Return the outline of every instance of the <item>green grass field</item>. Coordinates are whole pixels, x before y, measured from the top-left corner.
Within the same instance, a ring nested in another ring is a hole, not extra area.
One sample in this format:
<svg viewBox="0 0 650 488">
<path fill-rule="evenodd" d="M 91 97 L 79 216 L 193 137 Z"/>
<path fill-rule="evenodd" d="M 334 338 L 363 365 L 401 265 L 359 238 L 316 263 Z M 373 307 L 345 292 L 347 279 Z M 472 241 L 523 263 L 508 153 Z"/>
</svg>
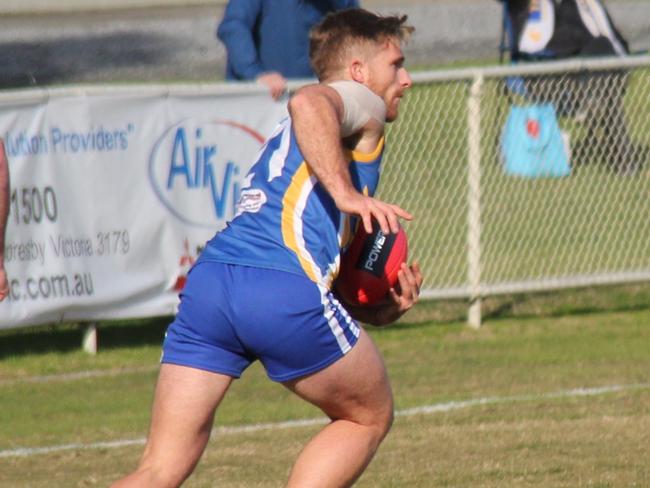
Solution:
<svg viewBox="0 0 650 488">
<path fill-rule="evenodd" d="M 650 485 L 647 447 L 650 443 L 650 291 L 646 288 L 635 291 L 627 290 L 612 305 L 612 311 L 585 312 L 576 299 L 568 312 L 566 300 L 536 298 L 524 305 L 492 309 L 491 320 L 478 331 L 469 330 L 461 321 L 412 321 L 442 308 L 444 303 L 423 303 L 403 322 L 390 328 L 370 330 L 386 359 L 396 397 L 397 421 L 377 457 L 356 486 L 365 487 L 422 487 L 445 486 L 641 487 Z M 156 375 L 159 345 L 168 319 L 112 324 L 100 329 L 100 353 L 93 357 L 79 351 L 80 330 L 72 326 L 42 330 L 4 332 L 0 337 L 0 487 L 72 487 L 105 486 L 135 465 L 148 427 L 150 401 Z M 318 425 L 258 426 L 262 424 L 321 418 L 319 413 L 267 379 L 262 369 L 255 364 L 233 387 L 217 415 L 217 429 L 196 472 L 185 487 L 282 487 L 293 459 Z M 114 441 L 133 441 L 134 445 L 96 445 Z M 432 411 L 418 414 L 407 409 L 430 406 Z M 46 447 L 55 448 L 51 453 L 29 451 Z M 615 387 L 606 391 L 583 390 L 601 387 Z M 259 426 L 248 433 L 242 427 Z M 80 444 L 75 448 L 60 448 L 70 444 Z"/>
</svg>

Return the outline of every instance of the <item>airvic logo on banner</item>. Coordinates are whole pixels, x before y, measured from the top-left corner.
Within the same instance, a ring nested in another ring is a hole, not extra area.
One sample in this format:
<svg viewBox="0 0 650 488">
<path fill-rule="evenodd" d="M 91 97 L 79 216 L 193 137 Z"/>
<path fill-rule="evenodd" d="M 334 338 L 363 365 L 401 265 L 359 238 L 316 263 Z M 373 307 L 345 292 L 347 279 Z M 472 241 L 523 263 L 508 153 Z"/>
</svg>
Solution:
<svg viewBox="0 0 650 488">
<path fill-rule="evenodd" d="M 253 129 L 232 121 L 186 119 L 166 129 L 156 141 L 150 153 L 149 166 L 149 179 L 156 196 L 171 214 L 188 225 L 215 229 L 223 226 L 234 217 L 236 205 L 245 176 L 264 141 L 263 137 Z"/>
</svg>

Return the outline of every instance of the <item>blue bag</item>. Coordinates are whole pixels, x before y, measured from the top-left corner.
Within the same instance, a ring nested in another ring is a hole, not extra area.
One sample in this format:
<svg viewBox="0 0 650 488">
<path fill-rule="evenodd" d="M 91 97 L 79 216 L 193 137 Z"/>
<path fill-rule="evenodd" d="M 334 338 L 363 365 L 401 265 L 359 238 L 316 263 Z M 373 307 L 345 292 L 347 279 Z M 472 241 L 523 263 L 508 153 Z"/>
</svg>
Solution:
<svg viewBox="0 0 650 488">
<path fill-rule="evenodd" d="M 559 127 L 555 110 L 552 104 L 536 104 L 527 106 L 512 106 L 501 135 L 501 151 L 506 174 L 531 178 L 568 176 L 571 172 L 569 161 L 569 152 L 562 133 Z"/>
</svg>

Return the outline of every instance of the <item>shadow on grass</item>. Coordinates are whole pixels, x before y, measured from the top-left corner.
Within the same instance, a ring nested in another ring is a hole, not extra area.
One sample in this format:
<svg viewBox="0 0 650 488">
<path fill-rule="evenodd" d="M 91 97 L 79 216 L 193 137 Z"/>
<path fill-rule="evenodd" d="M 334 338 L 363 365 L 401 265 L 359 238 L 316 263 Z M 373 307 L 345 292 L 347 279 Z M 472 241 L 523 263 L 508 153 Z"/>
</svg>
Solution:
<svg viewBox="0 0 650 488">
<path fill-rule="evenodd" d="M 0 360 L 10 356 L 29 354 L 43 354 L 53 352 L 68 352 L 78 350 L 82 347 L 82 341 L 86 324 L 80 323 L 43 326 L 4 331 L 0 335 Z M 101 350 L 107 350 L 120 348 L 162 344 L 166 329 L 171 321 L 171 317 L 158 317 L 153 318 L 115 322 L 103 322 L 98 325 L 98 342 Z"/>
<path fill-rule="evenodd" d="M 650 309 L 650 284 L 645 284 L 567 290 L 533 294 L 512 295 L 486 298 L 483 302 L 483 320 L 488 326 L 491 321 L 515 318 L 552 317 L 598 313 L 632 312 Z M 9 356 L 75 351 L 81 348 L 85 324 L 64 324 L 0 331 L 0 360 Z M 161 345 L 167 327 L 173 318 L 166 316 L 133 320 L 102 322 L 98 325 L 99 350 Z M 466 322 L 468 305 L 466 300 L 427 300 L 421 302 L 402 319 L 397 327 L 404 330 L 417 328 L 456 325 L 463 327 Z M 378 334 L 390 328 L 373 328 Z"/>
<path fill-rule="evenodd" d="M 558 317 L 572 315 L 585 315 L 597 313 L 633 312 L 650 309 L 650 282 L 641 284 L 597 287 L 552 291 L 536 293 L 497 296 L 484 298 L 482 306 L 482 319 L 484 324 L 488 325 L 490 321 L 518 318 L 525 319 L 535 317 Z M 469 305 L 467 300 L 457 299 L 455 300 L 423 300 L 401 320 L 399 327 L 403 329 L 416 328 L 425 326 L 458 325 L 464 326 L 467 320 L 467 314 Z"/>
<path fill-rule="evenodd" d="M 596 313 L 632 312 L 650 309 L 650 284 L 645 283 L 636 285 L 629 285 L 594 287 L 551 291 L 532 294 L 509 295 L 491 298 L 484 300 L 483 315 L 484 320 L 492 320 L 507 319 L 515 317 L 521 318 L 540 317 L 557 317 L 571 315 L 584 315 Z"/>
</svg>

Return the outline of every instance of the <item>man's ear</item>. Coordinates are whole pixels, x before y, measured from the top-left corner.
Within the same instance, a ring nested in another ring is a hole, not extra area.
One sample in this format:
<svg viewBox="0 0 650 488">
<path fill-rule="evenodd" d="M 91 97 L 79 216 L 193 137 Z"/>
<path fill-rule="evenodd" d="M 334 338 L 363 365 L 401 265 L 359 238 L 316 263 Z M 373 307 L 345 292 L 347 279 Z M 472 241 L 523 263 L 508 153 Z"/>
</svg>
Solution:
<svg viewBox="0 0 650 488">
<path fill-rule="evenodd" d="M 353 60 L 349 66 L 350 76 L 351 74 L 351 79 L 357 82 L 361 83 L 365 83 L 367 80 L 367 68 L 365 64 L 360 60 Z"/>
</svg>

